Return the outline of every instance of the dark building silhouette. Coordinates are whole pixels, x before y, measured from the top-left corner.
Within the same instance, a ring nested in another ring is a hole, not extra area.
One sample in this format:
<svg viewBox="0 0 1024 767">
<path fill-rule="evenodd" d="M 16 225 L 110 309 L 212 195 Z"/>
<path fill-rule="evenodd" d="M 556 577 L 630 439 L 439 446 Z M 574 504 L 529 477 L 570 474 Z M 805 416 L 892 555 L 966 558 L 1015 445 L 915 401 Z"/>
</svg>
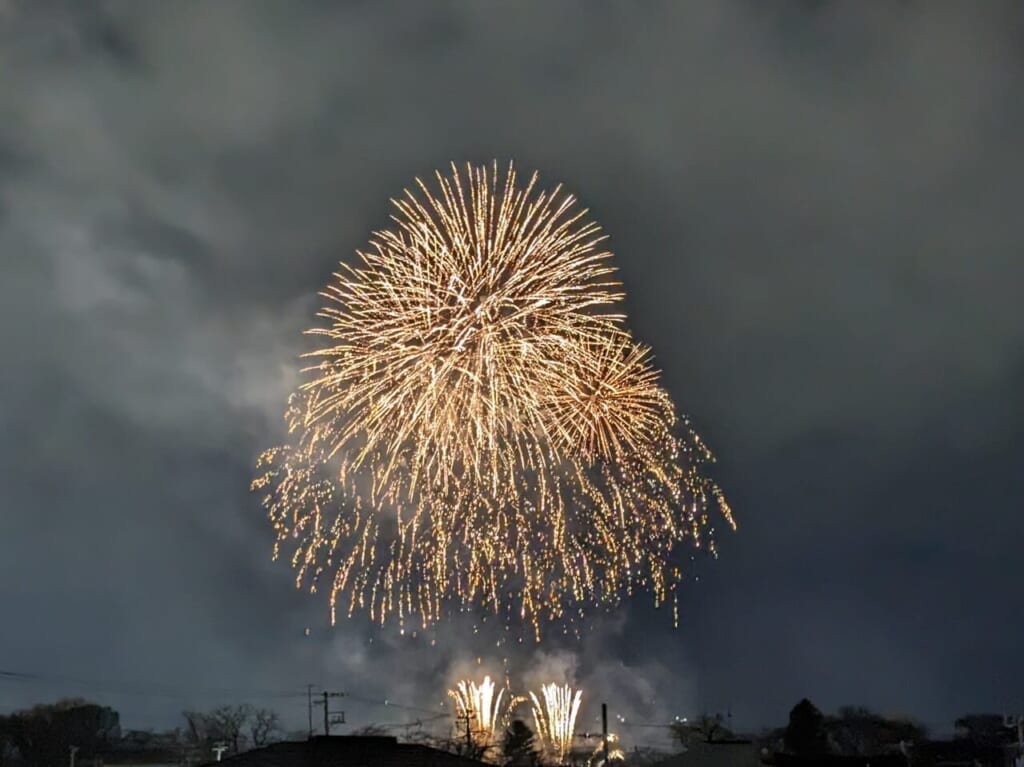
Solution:
<svg viewBox="0 0 1024 767">
<path fill-rule="evenodd" d="M 1016 767 L 1016 749 L 1010 746 L 994 744 L 977 743 L 967 739 L 960 738 L 946 741 L 928 741 L 913 745 L 909 750 L 911 767 Z"/>
<path fill-rule="evenodd" d="M 775 755 L 770 763 L 778 767 L 908 767 L 908 760 L 903 754 L 886 754 L 871 756 L 853 756 L 828 754 L 814 755 L 797 755 L 780 753 Z"/>
<path fill-rule="evenodd" d="M 226 767 L 482 767 L 482 762 L 441 751 L 424 745 L 399 743 L 395 737 L 319 736 L 308 740 L 277 743 L 223 759 L 219 762 L 207 762 L 208 767 L 219 765 Z"/>
<path fill-rule="evenodd" d="M 761 767 L 760 750 L 756 744 L 750 740 L 730 738 L 718 741 L 706 742 L 699 741 L 687 745 L 684 752 L 669 757 L 656 763 L 655 767 Z"/>
</svg>

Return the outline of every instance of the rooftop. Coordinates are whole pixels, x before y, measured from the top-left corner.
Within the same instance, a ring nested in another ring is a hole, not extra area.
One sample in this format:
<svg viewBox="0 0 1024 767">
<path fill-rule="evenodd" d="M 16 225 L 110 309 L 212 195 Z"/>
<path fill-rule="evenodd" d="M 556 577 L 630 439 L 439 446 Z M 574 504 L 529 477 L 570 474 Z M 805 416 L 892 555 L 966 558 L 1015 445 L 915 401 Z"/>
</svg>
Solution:
<svg viewBox="0 0 1024 767">
<path fill-rule="evenodd" d="M 422 745 L 399 743 L 395 737 L 375 736 L 371 737 L 353 736 L 318 736 L 306 741 L 281 742 L 223 759 L 219 764 L 225 767 L 481 767 L 482 763 Z"/>
</svg>

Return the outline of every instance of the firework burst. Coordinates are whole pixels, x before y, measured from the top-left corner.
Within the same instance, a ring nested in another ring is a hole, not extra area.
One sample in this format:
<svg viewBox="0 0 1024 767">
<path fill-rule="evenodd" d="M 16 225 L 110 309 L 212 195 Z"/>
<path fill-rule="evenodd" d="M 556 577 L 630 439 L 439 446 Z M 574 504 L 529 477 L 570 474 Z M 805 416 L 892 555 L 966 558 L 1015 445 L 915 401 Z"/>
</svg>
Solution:
<svg viewBox="0 0 1024 767">
<path fill-rule="evenodd" d="M 472 680 L 459 680 L 454 689 L 448 690 L 448 695 L 455 701 L 457 718 L 466 721 L 474 745 L 486 756 L 495 756 L 492 752 L 510 722 L 510 717 L 513 710 L 524 699 L 509 694 L 507 689 L 497 687 L 489 676 L 485 676 L 483 682 L 478 685 Z"/>
<path fill-rule="evenodd" d="M 564 764 L 572 747 L 575 733 L 575 723 L 581 702 L 582 692 L 565 685 L 551 684 L 542 685 L 540 697 L 530 691 L 529 696 L 536 729 L 546 755 L 557 764 Z"/>
<path fill-rule="evenodd" d="M 732 515 L 718 487 L 701 470 L 712 455 L 676 410 L 653 368 L 649 350 L 632 339 L 621 311 L 623 295 L 599 230 L 560 188 L 538 192 L 535 175 L 522 187 L 511 167 L 502 177 L 495 166 L 437 175 L 436 192 L 424 185 L 395 201 L 394 228 L 376 234 L 354 267 L 343 266 L 323 293 L 322 325 L 310 331 L 318 343 L 287 412 L 290 443 L 263 453 L 253 489 L 259 491 L 277 532 L 276 555 L 289 548 L 298 584 L 328 582 L 332 617 L 364 608 L 377 620 L 417 618 L 425 628 L 450 606 L 484 608 L 531 620 L 539 639 L 540 620 L 581 615 L 588 605 L 612 606 L 633 589 L 652 591 L 657 604 L 673 593 L 682 576 L 683 542 L 714 544 L 708 508 L 716 505 L 731 525 Z"/>
</svg>

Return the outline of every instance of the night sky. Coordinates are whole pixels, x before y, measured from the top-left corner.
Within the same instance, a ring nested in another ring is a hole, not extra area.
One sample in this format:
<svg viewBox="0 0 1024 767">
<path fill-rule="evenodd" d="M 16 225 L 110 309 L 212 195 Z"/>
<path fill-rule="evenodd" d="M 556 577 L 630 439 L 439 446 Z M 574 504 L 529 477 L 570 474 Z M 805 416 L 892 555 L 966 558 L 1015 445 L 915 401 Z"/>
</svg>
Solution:
<svg viewBox="0 0 1024 767">
<path fill-rule="evenodd" d="M 1024 9 L 1014 2 L 387 3 L 195 2 L 46 3 L 0 0 L 0 670 L 39 677 L 0 677 L 0 711 L 78 693 L 119 708 L 125 727 L 173 727 L 180 709 L 246 700 L 278 709 L 292 728 L 304 725 L 307 682 L 354 693 L 343 705 L 352 724 L 407 721 L 415 712 L 372 705 L 377 699 L 437 710 L 448 682 L 464 668 L 501 672 L 506 657 L 516 681 L 549 670 L 583 685 L 588 723 L 601 699 L 634 724 L 729 708 L 740 730 L 780 723 L 805 694 L 825 710 L 849 703 L 912 714 L 941 730 L 966 711 L 1024 709 L 1024 471 L 1024 97 Z M 652 346 L 667 386 L 720 458 L 715 471 L 740 520 L 737 534 L 720 533 L 720 559 L 702 559 L 683 598 L 681 628 L 642 598 L 596 622 L 586 638 L 495 650 L 457 621 L 439 630 L 437 646 L 347 620 L 330 629 L 325 599 L 295 590 L 288 564 L 270 562 L 272 531 L 248 485 L 257 453 L 282 438 L 282 413 L 323 283 L 388 219 L 388 198 L 438 166 L 494 158 L 541 171 L 542 184 L 566 183 L 611 237 L 635 335 Z M 663 729 L 621 729 L 635 743 L 663 743 Z"/>
</svg>

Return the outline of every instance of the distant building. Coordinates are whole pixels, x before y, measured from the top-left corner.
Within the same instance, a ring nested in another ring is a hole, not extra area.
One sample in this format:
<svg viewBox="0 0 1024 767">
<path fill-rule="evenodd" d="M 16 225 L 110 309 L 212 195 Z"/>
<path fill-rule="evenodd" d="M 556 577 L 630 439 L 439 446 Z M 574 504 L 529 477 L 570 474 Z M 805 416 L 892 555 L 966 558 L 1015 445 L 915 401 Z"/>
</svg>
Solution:
<svg viewBox="0 0 1024 767">
<path fill-rule="evenodd" d="M 913 745 L 908 749 L 912 767 L 1024 767 L 1024 721 L 1021 717 L 987 714 L 964 716 L 956 721 L 956 735 L 952 740 L 936 741 L 926 741 Z"/>
<path fill-rule="evenodd" d="M 768 763 L 777 767 L 908 767 L 908 759 L 903 755 L 898 753 L 869 756 L 834 755 L 800 755 L 776 753 Z"/>
<path fill-rule="evenodd" d="M 683 753 L 677 754 L 657 763 L 654 767 L 759 767 L 761 763 L 758 746 L 750 740 L 723 740 L 710 742 L 695 742 L 688 745 Z"/>
<path fill-rule="evenodd" d="M 395 737 L 319 736 L 308 740 L 277 743 L 225 758 L 219 762 L 209 762 L 206 767 L 482 767 L 484 763 L 418 744 L 399 743 Z"/>
<path fill-rule="evenodd" d="M 76 761 L 77 767 L 180 767 L 187 762 L 187 758 L 180 749 L 147 749 L 141 750 L 121 749 L 90 760 Z"/>
<path fill-rule="evenodd" d="M 926 741 L 912 746 L 908 749 L 911 767 L 1022 767 L 1016 763 L 1016 750 L 1013 746 L 1005 745 L 977 743 L 963 738 L 944 741 Z"/>
</svg>

